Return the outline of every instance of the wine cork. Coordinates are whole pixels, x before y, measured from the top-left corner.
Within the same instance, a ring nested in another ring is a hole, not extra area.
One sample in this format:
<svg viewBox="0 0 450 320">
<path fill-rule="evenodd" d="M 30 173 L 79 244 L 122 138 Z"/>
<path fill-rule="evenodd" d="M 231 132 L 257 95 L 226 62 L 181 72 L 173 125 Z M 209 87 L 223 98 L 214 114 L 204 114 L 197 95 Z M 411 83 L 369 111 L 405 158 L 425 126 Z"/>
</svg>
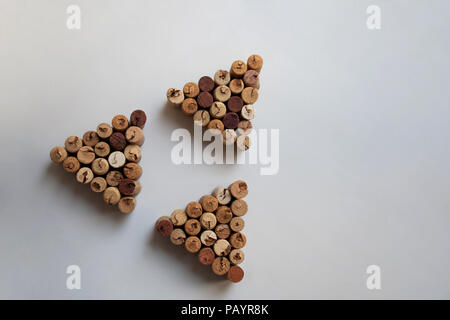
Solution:
<svg viewBox="0 0 450 320">
<path fill-rule="evenodd" d="M 77 172 L 79 170 L 80 166 L 80 164 L 76 157 L 68 156 L 63 162 L 63 168 L 66 172 L 73 173 Z"/>
<path fill-rule="evenodd" d="M 216 213 L 216 217 L 218 222 L 223 224 L 228 223 L 230 222 L 233 216 L 232 213 L 231 209 L 227 206 L 221 206 L 217 209 Z"/>
<path fill-rule="evenodd" d="M 231 76 L 235 78 L 239 78 L 243 76 L 247 70 L 247 66 L 244 61 L 240 60 L 237 60 L 232 63 L 232 65 L 230 71 Z"/>
<path fill-rule="evenodd" d="M 231 235 L 229 240 L 233 248 L 240 249 L 244 247 L 246 243 L 246 238 L 244 234 L 240 232 L 238 232 Z"/>
<path fill-rule="evenodd" d="M 242 99 L 245 104 L 253 104 L 257 101 L 258 97 L 258 89 L 251 87 L 247 87 L 242 91 L 241 96 Z"/>
<path fill-rule="evenodd" d="M 241 110 L 241 114 L 242 118 L 246 120 L 250 120 L 254 119 L 255 115 L 255 109 L 253 105 L 245 105 Z"/>
<path fill-rule="evenodd" d="M 169 90 L 168 88 L 166 95 L 169 102 L 175 105 L 181 105 L 184 99 L 184 95 L 181 89 L 171 88 Z"/>
<path fill-rule="evenodd" d="M 212 229 L 216 226 L 217 222 L 216 216 L 213 213 L 209 212 L 204 212 L 200 218 L 200 223 L 203 228 L 208 230 Z"/>
<path fill-rule="evenodd" d="M 220 257 L 222 256 L 226 256 L 230 253 L 231 249 L 231 245 L 230 244 L 227 240 L 223 239 L 218 239 L 214 244 L 213 248 L 216 255 Z"/>
<path fill-rule="evenodd" d="M 227 274 L 227 278 L 232 282 L 236 283 L 241 281 L 242 280 L 244 276 L 244 272 L 242 268 L 238 266 L 234 265 L 235 266 L 231 266 Z"/>
<path fill-rule="evenodd" d="M 199 110 L 194 114 L 193 118 L 194 122 L 199 123 L 201 123 L 202 128 L 203 127 L 207 126 L 210 121 L 210 115 L 208 111 L 204 110 Z"/>
<path fill-rule="evenodd" d="M 142 168 L 141 166 L 137 164 L 132 162 L 129 162 L 124 165 L 123 172 L 126 178 L 133 179 L 131 180 L 136 180 L 140 178 L 142 174 Z"/>
<path fill-rule="evenodd" d="M 130 117 L 130 123 L 132 126 L 136 126 L 142 129 L 145 125 L 147 120 L 147 117 L 144 111 L 142 110 L 137 110 L 133 111 Z"/>
<path fill-rule="evenodd" d="M 209 111 L 212 117 L 218 119 L 223 118 L 225 115 L 227 110 L 225 104 L 221 102 L 217 101 L 215 101 L 211 106 Z"/>
<path fill-rule="evenodd" d="M 75 136 L 71 136 L 67 138 L 65 142 L 65 150 L 66 148 L 67 152 L 74 153 L 78 152 L 79 149 L 83 146 L 83 142 L 82 141 L 79 137 Z"/>
<path fill-rule="evenodd" d="M 211 246 L 217 241 L 217 237 L 215 233 L 211 230 L 206 230 L 202 232 L 200 238 L 203 245 L 207 246 Z"/>
<path fill-rule="evenodd" d="M 87 167 L 82 167 L 77 171 L 76 176 L 77 181 L 83 184 L 89 184 L 92 180 L 94 177 L 94 175 L 91 169 Z"/>
<path fill-rule="evenodd" d="M 119 168 L 123 166 L 125 164 L 126 160 L 125 155 L 120 151 L 115 151 L 110 154 L 108 158 L 108 161 L 112 168 Z"/>
<path fill-rule="evenodd" d="M 254 88 L 259 89 L 260 83 L 259 78 L 259 74 L 257 71 L 253 70 L 249 70 L 244 74 L 243 79 L 245 86 Z"/>
<path fill-rule="evenodd" d="M 248 120 L 241 120 L 238 125 L 237 132 L 241 135 L 245 135 L 250 134 L 251 131 L 253 127 L 251 122 Z"/>
<path fill-rule="evenodd" d="M 119 184 L 118 188 L 121 194 L 128 196 L 132 196 L 137 195 L 140 191 L 141 187 L 139 182 L 126 178 L 124 178 Z"/>
<path fill-rule="evenodd" d="M 95 158 L 95 154 L 94 149 L 90 146 L 84 146 L 80 148 L 77 153 L 77 158 L 80 163 L 85 164 L 89 164 L 93 162 Z"/>
<path fill-rule="evenodd" d="M 109 170 L 109 165 L 107 160 L 103 158 L 97 158 L 92 162 L 91 167 L 92 171 L 97 175 L 105 175 Z"/>
<path fill-rule="evenodd" d="M 107 181 L 104 178 L 100 177 L 94 177 L 90 184 L 91 191 L 98 193 L 102 192 L 106 189 L 107 185 Z"/>
<path fill-rule="evenodd" d="M 191 116 L 197 112 L 198 108 L 198 106 L 197 101 L 192 98 L 188 98 L 183 101 L 181 106 L 182 112 L 186 115 Z"/>
<path fill-rule="evenodd" d="M 108 173 L 106 177 L 106 181 L 109 186 L 113 186 L 114 187 L 118 186 L 121 181 L 122 181 L 123 177 L 122 173 L 114 170 L 109 172 Z"/>
<path fill-rule="evenodd" d="M 140 147 L 137 145 L 129 145 L 125 148 L 124 153 L 125 159 L 131 162 L 137 163 L 141 160 L 142 154 Z"/>
<path fill-rule="evenodd" d="M 155 226 L 157 231 L 161 236 L 165 237 L 170 236 L 173 230 L 173 225 L 169 217 L 165 216 L 161 216 L 156 222 Z"/>
<path fill-rule="evenodd" d="M 144 134 L 142 129 L 136 126 L 130 126 L 126 131 L 125 136 L 126 140 L 131 144 L 135 144 L 141 146 L 144 142 L 145 139 Z"/>
<path fill-rule="evenodd" d="M 200 90 L 197 84 L 193 82 L 187 82 L 183 88 L 183 92 L 185 97 L 189 98 L 193 98 L 197 97 L 200 92 Z"/>
<path fill-rule="evenodd" d="M 237 148 L 242 151 L 245 151 L 249 149 L 251 145 L 251 140 L 249 136 L 245 135 L 242 135 L 238 137 L 236 141 Z"/>
<path fill-rule="evenodd" d="M 100 139 L 96 132 L 94 131 L 87 131 L 83 136 L 83 141 L 84 145 L 92 147 L 100 141 Z"/>
<path fill-rule="evenodd" d="M 237 128 L 239 122 L 239 118 L 238 114 L 233 112 L 230 112 L 226 114 L 223 119 L 224 127 L 227 129 L 233 129 Z"/>
<path fill-rule="evenodd" d="M 213 96 L 208 92 L 201 92 L 197 98 L 198 107 L 199 106 L 202 108 L 209 108 L 212 104 L 214 100 L 213 101 Z"/>
<path fill-rule="evenodd" d="M 214 251 L 210 248 L 203 248 L 199 251 L 198 256 L 198 258 L 201 264 L 202 263 L 204 265 L 211 265 L 213 262 L 215 258 L 215 256 Z"/>
<path fill-rule="evenodd" d="M 218 119 L 214 119 L 209 122 L 208 127 L 207 125 L 208 130 L 217 130 L 217 132 L 222 132 L 224 129 L 224 125 L 222 121 Z"/>
<path fill-rule="evenodd" d="M 231 77 L 229 72 L 225 70 L 217 70 L 214 76 L 214 80 L 215 84 L 219 86 L 223 85 L 227 85 L 230 81 Z"/>
<path fill-rule="evenodd" d="M 230 222 L 229 225 L 232 231 L 237 232 L 242 231 L 244 227 L 245 224 L 243 219 L 240 217 L 233 217 Z"/>
<path fill-rule="evenodd" d="M 177 209 L 173 211 L 170 217 L 172 222 L 174 226 L 182 226 L 186 223 L 187 219 L 187 215 L 185 211 L 181 209 Z"/>
<path fill-rule="evenodd" d="M 118 151 L 123 151 L 127 144 L 125 136 L 122 133 L 118 132 L 114 132 L 109 138 L 109 143 L 112 149 Z"/>
<path fill-rule="evenodd" d="M 263 61 L 262 57 L 256 54 L 253 54 L 248 58 L 247 63 L 249 69 L 255 70 L 259 73 L 263 65 Z"/>
<path fill-rule="evenodd" d="M 204 211 L 207 212 L 214 212 L 218 207 L 218 201 L 214 196 L 210 195 L 206 195 L 202 197 L 201 196 L 200 203 Z"/>
<path fill-rule="evenodd" d="M 184 226 L 185 232 L 189 235 L 196 235 L 201 232 L 201 227 L 200 222 L 196 219 L 191 219 L 187 220 Z"/>
<path fill-rule="evenodd" d="M 106 142 L 102 141 L 100 142 L 99 142 L 94 146 L 94 150 L 95 154 L 99 157 L 105 157 L 109 155 L 110 151 L 110 146 Z"/>
<path fill-rule="evenodd" d="M 239 113 L 243 107 L 244 105 L 243 100 L 238 96 L 233 96 L 228 100 L 227 105 L 228 110 L 232 112 Z"/>
<path fill-rule="evenodd" d="M 112 126 L 114 130 L 118 131 L 123 132 L 128 128 L 129 124 L 127 117 L 123 115 L 117 115 L 113 117 L 112 122 Z"/>
<path fill-rule="evenodd" d="M 198 202 L 193 201 L 188 204 L 185 210 L 186 213 L 189 217 L 194 218 L 199 218 L 202 214 L 202 207 L 200 203 Z"/>
<path fill-rule="evenodd" d="M 248 194 L 248 187 L 245 181 L 241 180 L 238 180 L 234 182 L 229 186 L 229 189 L 233 197 L 237 198 L 235 199 L 240 199 L 244 197 Z"/>
<path fill-rule="evenodd" d="M 231 89 L 232 94 L 240 94 L 244 89 L 245 88 L 244 83 L 242 79 L 232 79 L 229 85 L 230 91 Z"/>
<path fill-rule="evenodd" d="M 100 123 L 97 127 L 97 134 L 100 138 L 105 139 L 109 138 L 113 132 L 113 128 L 107 123 Z"/>
<path fill-rule="evenodd" d="M 223 142 L 225 145 L 229 145 L 234 144 L 237 138 L 237 135 L 234 129 L 225 129 L 227 130 L 223 131 Z"/>
<path fill-rule="evenodd" d="M 229 87 L 225 85 L 220 85 L 222 86 L 218 86 L 214 91 L 214 99 L 221 102 L 224 102 L 230 99 L 231 95 L 231 91 Z"/>
<path fill-rule="evenodd" d="M 240 249 L 232 249 L 229 255 L 229 259 L 231 263 L 235 264 L 239 264 L 243 262 L 245 257 L 245 256 L 242 250 Z"/>
<path fill-rule="evenodd" d="M 187 251 L 191 253 L 195 253 L 199 251 L 201 247 L 201 242 L 199 238 L 195 236 L 191 236 L 187 238 L 185 242 L 185 247 Z"/>
<path fill-rule="evenodd" d="M 181 229 L 179 228 L 175 228 L 170 235 L 170 241 L 175 245 L 181 245 L 185 243 L 187 237 L 185 232 Z"/>
<path fill-rule="evenodd" d="M 60 146 L 55 146 L 57 147 L 52 148 L 50 152 L 50 156 L 51 160 L 55 163 L 60 163 L 64 161 L 67 158 L 68 154 L 65 148 Z"/>
<path fill-rule="evenodd" d="M 228 189 L 222 187 L 218 187 L 216 188 L 215 188 L 212 194 L 217 200 L 219 205 L 226 205 L 230 203 L 231 201 L 231 194 Z"/>
<path fill-rule="evenodd" d="M 216 257 L 213 262 L 212 265 L 212 270 L 215 274 L 220 276 L 223 275 L 227 274 L 230 268 L 230 264 L 229 260 L 225 257 Z"/>
<path fill-rule="evenodd" d="M 119 201 L 118 205 L 119 211 L 125 214 L 129 214 L 130 213 L 135 209 L 136 205 L 136 200 L 134 197 L 128 196 L 126 197 L 122 197 Z"/>
<path fill-rule="evenodd" d="M 205 76 L 201 77 L 198 83 L 199 90 L 205 92 L 209 92 L 213 90 L 214 88 L 214 81 L 208 76 Z"/>
<path fill-rule="evenodd" d="M 218 238 L 225 239 L 229 237 L 231 233 L 231 229 L 230 229 L 228 224 L 220 224 L 216 226 L 215 231 L 215 232 L 218 237 Z"/>
<path fill-rule="evenodd" d="M 109 205 L 116 205 L 120 200 L 121 196 L 119 190 L 115 187 L 107 187 L 103 193 L 103 198 L 105 202 Z"/>
<path fill-rule="evenodd" d="M 231 205 L 231 209 L 233 214 L 238 217 L 242 216 L 246 214 L 248 210 L 248 206 L 245 200 L 240 199 L 238 200 L 234 200 Z"/>
</svg>

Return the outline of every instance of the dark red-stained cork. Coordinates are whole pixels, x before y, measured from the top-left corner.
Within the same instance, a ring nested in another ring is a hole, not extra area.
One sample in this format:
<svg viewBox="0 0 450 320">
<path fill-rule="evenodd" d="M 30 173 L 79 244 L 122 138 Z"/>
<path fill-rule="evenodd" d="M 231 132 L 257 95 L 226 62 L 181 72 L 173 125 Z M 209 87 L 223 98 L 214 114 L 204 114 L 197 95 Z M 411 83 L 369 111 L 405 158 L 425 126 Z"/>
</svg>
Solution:
<svg viewBox="0 0 450 320">
<path fill-rule="evenodd" d="M 198 258 L 201 264 L 202 263 L 204 265 L 211 265 L 213 262 L 215 258 L 215 254 L 213 250 L 211 248 L 207 247 L 201 249 L 198 254 Z"/>
<path fill-rule="evenodd" d="M 121 194 L 129 196 L 135 194 L 136 188 L 138 188 L 137 182 L 133 180 L 125 178 L 120 182 L 118 187 Z"/>
<path fill-rule="evenodd" d="M 142 110 L 137 110 L 133 111 L 130 117 L 130 121 L 132 126 L 136 126 L 142 129 L 144 127 L 147 120 L 147 117 L 144 111 Z"/>
<path fill-rule="evenodd" d="M 230 281 L 234 282 L 238 282 L 242 280 L 244 276 L 244 272 L 242 268 L 236 265 L 230 268 L 228 272 L 227 277 Z"/>
<path fill-rule="evenodd" d="M 157 231 L 160 235 L 165 237 L 170 235 L 172 233 L 173 229 L 173 225 L 169 217 L 165 216 L 164 216 L 160 218 L 159 218 L 156 223 L 156 229 Z"/>
<path fill-rule="evenodd" d="M 125 136 L 122 133 L 118 132 L 114 132 L 109 138 L 109 142 L 113 150 L 121 151 L 124 150 L 125 147 L 127 143 L 126 140 Z"/>
<path fill-rule="evenodd" d="M 201 92 L 197 98 L 197 102 L 200 107 L 204 108 L 208 108 L 212 105 L 213 101 L 213 96 L 208 92 Z"/>
<path fill-rule="evenodd" d="M 211 77 L 207 76 L 202 76 L 204 77 L 201 77 L 198 83 L 199 88 L 201 91 L 208 92 L 212 91 L 214 88 L 214 81 Z"/>
<path fill-rule="evenodd" d="M 224 116 L 223 121 L 225 128 L 230 129 L 236 129 L 239 123 L 239 115 L 233 112 L 229 112 L 231 113 L 228 113 Z"/>
<path fill-rule="evenodd" d="M 243 100 L 238 96 L 233 96 L 228 100 L 227 105 L 227 107 L 229 111 L 238 113 L 239 112 L 240 112 L 243 107 Z"/>
</svg>

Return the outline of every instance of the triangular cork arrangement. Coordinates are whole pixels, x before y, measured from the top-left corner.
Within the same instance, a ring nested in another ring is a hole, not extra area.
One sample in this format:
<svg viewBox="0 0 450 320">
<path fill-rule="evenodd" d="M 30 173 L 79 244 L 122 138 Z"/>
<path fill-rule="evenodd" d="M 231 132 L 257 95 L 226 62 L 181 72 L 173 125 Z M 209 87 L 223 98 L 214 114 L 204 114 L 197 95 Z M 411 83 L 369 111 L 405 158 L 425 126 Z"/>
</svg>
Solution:
<svg viewBox="0 0 450 320">
<path fill-rule="evenodd" d="M 50 152 L 50 157 L 53 162 L 60 164 L 66 172 L 75 174 L 77 181 L 83 184 L 89 184 L 92 191 L 98 193 L 103 193 L 103 200 L 110 205 L 117 205 L 121 213 L 130 213 L 135 209 L 136 203 L 135 196 L 140 192 L 141 186 L 138 180 L 142 173 L 142 168 L 138 163 L 141 159 L 141 147 L 144 142 L 144 136 L 143 129 L 147 119 L 145 112 L 141 110 L 136 110 L 131 114 L 130 119 L 123 115 L 116 115 L 112 120 L 111 125 L 107 123 L 100 123 L 95 131 L 87 131 L 82 138 L 71 136 L 66 139 L 64 146 L 56 146 Z"/>
<path fill-rule="evenodd" d="M 200 263 L 211 267 L 215 274 L 221 276 L 226 275 L 231 282 L 240 282 L 244 275 L 243 269 L 238 265 L 244 261 L 244 254 L 242 250 L 246 243 L 246 238 L 242 231 L 244 227 L 244 221 L 242 217 L 247 213 L 248 207 L 246 201 L 242 199 L 248 194 L 247 184 L 241 179 L 231 184 L 228 188 L 218 187 L 213 191 L 212 195 L 205 195 L 198 201 L 189 202 L 185 209 L 178 209 L 172 212 L 171 216 L 164 216 L 158 219 L 155 227 L 160 236 L 169 237 L 171 242 L 176 245 L 183 245 L 188 252 L 197 254 Z"/>
<path fill-rule="evenodd" d="M 195 122 L 201 123 L 203 128 L 219 130 L 214 134 L 221 134 L 225 145 L 236 144 L 240 150 L 249 150 L 251 143 L 249 135 L 252 129 L 252 121 L 255 116 L 255 109 L 254 104 L 258 98 L 258 90 L 260 86 L 259 75 L 263 62 L 261 56 L 254 54 L 248 58 L 247 64 L 241 60 L 234 61 L 231 66 L 230 71 L 219 70 L 215 73 L 213 78 L 206 76 L 201 77 L 198 82 L 187 82 L 182 89 L 170 88 L 166 93 L 168 101 L 174 105 L 180 107 L 183 113 L 188 116 L 192 116 Z"/>
</svg>

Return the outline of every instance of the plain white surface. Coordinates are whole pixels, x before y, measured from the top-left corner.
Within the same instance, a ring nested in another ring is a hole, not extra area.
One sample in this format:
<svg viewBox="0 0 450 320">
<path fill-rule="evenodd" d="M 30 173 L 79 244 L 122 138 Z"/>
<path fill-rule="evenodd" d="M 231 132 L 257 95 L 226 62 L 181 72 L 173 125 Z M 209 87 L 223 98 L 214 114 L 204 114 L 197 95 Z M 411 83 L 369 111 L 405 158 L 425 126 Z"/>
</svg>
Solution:
<svg viewBox="0 0 450 320">
<path fill-rule="evenodd" d="M 1 151 L 0 298 L 216 298 L 221 299 L 262 298 L 450 298 L 449 255 L 450 196 L 449 105 L 449 1 L 156 1 L 0 1 L 0 133 Z M 191 123 L 179 111 L 165 106 L 167 87 L 177 87 L 228 66 L 236 59 L 245 59 L 254 52 L 265 57 L 255 123 L 256 128 L 280 128 L 280 172 L 275 176 L 261 176 L 257 165 L 216 166 L 171 164 L 171 131 Z M 136 211 L 125 217 L 103 204 L 102 199 L 49 161 L 49 150 L 70 135 L 80 135 L 118 113 L 128 114 L 139 106 L 149 115 L 142 161 L 144 173 Z M 221 281 L 186 252 L 153 234 L 155 219 L 239 178 L 247 180 L 250 189 L 245 231 L 247 239 L 244 281 L 236 285 Z M 378 32 L 366 29 L 366 7 L 372 3 L 382 8 L 382 28 Z M 369 291 L 366 287 L 366 268 L 373 263 L 382 269 L 382 291 Z M 79 4 L 82 12 L 82 30 L 72 32 L 66 28 L 67 5 Z M 82 271 L 82 289 L 69 291 L 65 286 L 67 265 L 78 264 Z"/>
</svg>

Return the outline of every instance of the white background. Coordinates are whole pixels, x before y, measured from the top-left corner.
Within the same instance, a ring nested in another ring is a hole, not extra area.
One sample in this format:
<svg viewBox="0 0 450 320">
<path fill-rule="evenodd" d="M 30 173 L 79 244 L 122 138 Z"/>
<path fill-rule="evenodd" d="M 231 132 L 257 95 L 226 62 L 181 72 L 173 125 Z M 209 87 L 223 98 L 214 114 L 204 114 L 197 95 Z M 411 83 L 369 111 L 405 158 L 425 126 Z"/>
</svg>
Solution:
<svg viewBox="0 0 450 320">
<path fill-rule="evenodd" d="M 183 298 L 253 299 L 354 298 L 450 298 L 449 256 L 450 192 L 449 22 L 449 1 L 234 1 L 38 1 L 0 0 L 0 137 L 1 147 L 0 298 Z M 228 69 L 232 61 L 246 58 L 254 52 L 264 57 L 255 128 L 280 129 L 280 170 L 276 176 L 260 176 L 260 165 L 206 166 L 172 165 L 170 133 L 176 128 L 191 126 L 190 120 L 166 104 L 165 92 L 168 87 L 180 87 L 220 68 Z M 81 134 L 120 113 L 128 114 L 139 106 L 149 115 L 143 154 L 143 187 L 136 210 L 128 217 L 105 205 L 101 198 L 48 160 L 51 147 L 62 144 L 67 136 Z M 154 220 L 240 177 L 249 183 L 249 212 L 246 217 L 245 278 L 239 285 L 220 280 L 190 254 L 154 234 Z M 66 266 L 77 263 L 82 269 L 82 290 L 66 290 Z M 366 268 L 373 263 L 382 267 L 382 290 L 369 291 L 366 287 Z M 66 7 L 72 3 L 81 7 L 81 30 L 66 29 Z M 381 6 L 382 30 L 368 30 L 366 8 L 372 3 Z"/>
</svg>

